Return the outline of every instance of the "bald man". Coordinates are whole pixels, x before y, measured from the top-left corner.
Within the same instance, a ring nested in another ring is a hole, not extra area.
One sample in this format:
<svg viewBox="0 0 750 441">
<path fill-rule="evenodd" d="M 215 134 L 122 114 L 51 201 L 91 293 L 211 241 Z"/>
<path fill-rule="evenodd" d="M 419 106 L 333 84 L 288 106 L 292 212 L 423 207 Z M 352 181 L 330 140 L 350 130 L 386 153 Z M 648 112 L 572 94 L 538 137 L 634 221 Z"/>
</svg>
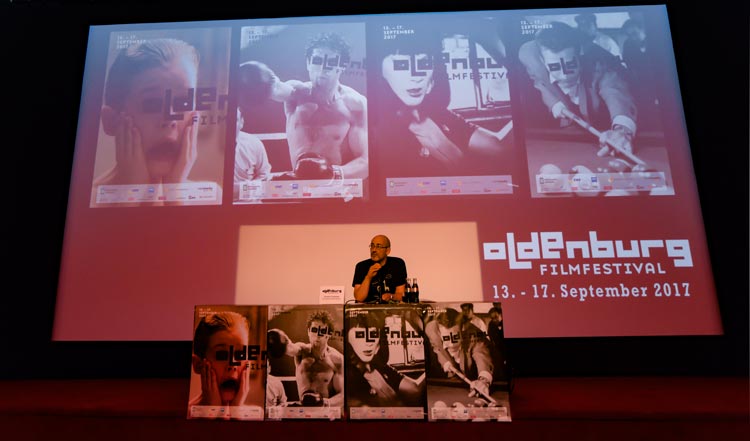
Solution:
<svg viewBox="0 0 750 441">
<path fill-rule="evenodd" d="M 369 245 L 370 259 L 357 263 L 353 279 L 354 297 L 357 302 L 372 303 L 381 303 L 393 301 L 401 301 L 405 292 L 407 273 L 405 262 L 397 257 L 390 256 L 391 246 L 390 240 L 384 234 L 373 237 Z"/>
</svg>

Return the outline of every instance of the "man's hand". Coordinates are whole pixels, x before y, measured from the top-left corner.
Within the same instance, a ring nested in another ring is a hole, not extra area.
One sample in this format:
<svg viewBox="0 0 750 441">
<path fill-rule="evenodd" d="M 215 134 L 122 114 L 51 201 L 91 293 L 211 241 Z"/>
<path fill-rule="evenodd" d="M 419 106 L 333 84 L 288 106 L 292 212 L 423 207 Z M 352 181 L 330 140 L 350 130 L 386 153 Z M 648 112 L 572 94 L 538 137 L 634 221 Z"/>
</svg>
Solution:
<svg viewBox="0 0 750 441">
<path fill-rule="evenodd" d="M 376 370 L 364 372 L 364 377 L 368 382 L 373 392 L 380 398 L 388 400 L 394 400 L 396 397 L 396 393 L 385 380 L 380 372 Z"/>
<path fill-rule="evenodd" d="M 447 375 L 448 378 L 451 378 L 455 376 L 454 369 L 455 369 L 451 361 L 446 361 L 442 366 L 443 370 Z"/>
<path fill-rule="evenodd" d="M 231 406 L 239 406 L 244 405 L 245 402 L 250 390 L 250 382 L 249 378 L 250 370 L 248 362 L 244 362 L 240 370 L 239 377 L 239 385 L 238 390 L 234 398 L 230 403 Z"/>
<path fill-rule="evenodd" d="M 471 390 L 468 395 L 470 397 L 478 396 L 483 398 L 485 397 L 489 397 L 490 393 L 489 389 L 490 381 L 483 377 L 479 377 L 476 381 L 472 381 L 470 386 Z"/>
<path fill-rule="evenodd" d="M 366 277 L 370 279 L 372 279 L 382 267 L 383 266 L 379 263 L 374 263 L 369 269 Z"/>
<path fill-rule="evenodd" d="M 115 157 L 117 165 L 117 174 L 114 182 L 117 184 L 146 184 L 150 182 L 150 176 L 147 167 L 140 132 L 133 124 L 132 116 L 121 115 L 119 122 L 116 128 L 115 139 Z"/>
<path fill-rule="evenodd" d="M 415 110 L 413 115 L 415 118 L 409 125 L 409 129 L 415 136 L 423 148 L 428 153 L 424 156 L 433 156 L 441 162 L 445 164 L 454 164 L 461 160 L 463 156 L 463 152 L 451 141 L 446 136 L 443 131 L 432 119 L 428 118 L 420 120 L 418 112 Z"/>
<path fill-rule="evenodd" d="M 618 149 L 632 154 L 632 143 L 633 134 L 629 129 L 621 125 L 615 124 L 612 129 L 603 132 L 599 139 L 601 149 L 597 152 L 597 156 L 601 157 L 608 154 L 612 156 L 616 154 Z"/>
<path fill-rule="evenodd" d="M 163 180 L 168 183 L 175 183 L 186 182 L 189 174 L 197 158 L 197 136 L 198 132 L 197 123 L 195 122 L 196 112 L 192 112 L 188 114 L 188 123 L 183 130 L 180 148 L 177 159 L 170 172 Z"/>
<path fill-rule="evenodd" d="M 201 405 L 222 405 L 218 382 L 210 361 L 204 358 L 201 369 L 201 386 L 202 394 Z"/>
<path fill-rule="evenodd" d="M 566 112 L 571 112 L 567 107 L 562 101 L 559 101 L 554 104 L 550 110 L 554 118 L 559 119 L 567 119 Z"/>
</svg>

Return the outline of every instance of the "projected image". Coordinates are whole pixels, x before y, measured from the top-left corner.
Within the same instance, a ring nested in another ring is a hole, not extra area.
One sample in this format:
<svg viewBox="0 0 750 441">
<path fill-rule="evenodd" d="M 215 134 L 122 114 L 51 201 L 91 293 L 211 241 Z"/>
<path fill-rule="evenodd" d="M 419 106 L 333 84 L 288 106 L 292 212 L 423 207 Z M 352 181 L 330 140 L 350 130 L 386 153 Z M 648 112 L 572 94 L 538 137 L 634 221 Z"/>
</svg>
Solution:
<svg viewBox="0 0 750 441">
<path fill-rule="evenodd" d="M 182 311 L 197 304 L 307 305 L 329 300 L 329 286 L 353 302 L 356 263 L 372 257 L 371 238 L 385 234 L 391 241 L 391 254 L 404 260 L 410 277 L 418 279 L 421 301 L 503 301 L 508 338 L 675 335 L 715 335 L 722 330 L 679 86 L 666 6 L 323 16 L 91 26 L 88 42 L 55 309 L 54 340 L 187 340 Z M 215 204 L 193 208 L 151 209 L 152 205 Z"/>
<path fill-rule="evenodd" d="M 349 24 L 254 26 L 242 28 L 239 76 L 236 92 L 238 99 L 238 124 L 234 174 L 234 203 L 280 202 L 333 198 L 347 201 L 365 196 L 364 187 L 368 173 L 367 103 L 363 63 L 365 52 L 364 23 Z"/>
<path fill-rule="evenodd" d="M 524 101 L 527 118 L 526 144 L 532 196 L 592 196 L 675 195 L 664 133 L 660 121 L 655 73 L 663 59 L 649 50 L 644 17 L 638 13 L 618 12 L 590 13 L 546 15 L 530 15 L 522 18 L 520 25 L 522 40 L 517 56 L 525 76 Z"/>
<path fill-rule="evenodd" d="M 151 30 L 111 32 L 103 103 L 100 114 L 100 123 L 90 207 L 188 205 L 221 205 L 228 84 L 229 28 L 209 29 Z"/>
<path fill-rule="evenodd" d="M 501 22 L 489 18 L 459 19 L 447 16 L 435 16 L 429 20 L 405 18 L 377 23 L 372 26 L 373 70 L 371 74 L 374 79 L 372 110 L 375 130 L 372 136 L 374 153 L 382 179 L 377 185 L 386 185 L 386 196 L 427 196 L 513 193 L 514 185 L 510 171 L 515 163 L 509 85 L 505 64 L 506 54 L 505 45 L 500 35 L 503 28 Z"/>
</svg>

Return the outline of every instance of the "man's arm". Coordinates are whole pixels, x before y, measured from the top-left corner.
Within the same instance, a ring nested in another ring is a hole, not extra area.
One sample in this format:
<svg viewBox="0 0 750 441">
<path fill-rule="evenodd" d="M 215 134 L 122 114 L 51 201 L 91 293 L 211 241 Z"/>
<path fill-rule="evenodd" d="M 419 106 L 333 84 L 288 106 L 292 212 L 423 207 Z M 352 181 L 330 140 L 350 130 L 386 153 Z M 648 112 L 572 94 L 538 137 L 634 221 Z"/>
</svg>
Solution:
<svg viewBox="0 0 750 441">
<path fill-rule="evenodd" d="M 405 293 L 405 284 L 403 284 L 401 285 L 396 286 L 394 293 L 392 295 L 392 300 L 393 300 L 401 302 Z"/>
<path fill-rule="evenodd" d="M 347 106 L 352 115 L 349 131 L 347 137 L 348 143 L 354 159 L 341 166 L 344 178 L 358 178 L 365 179 L 368 175 L 368 151 L 367 128 L 367 99 L 363 96 L 352 89 L 349 89 L 348 96 L 346 100 Z"/>
<path fill-rule="evenodd" d="M 419 380 L 414 380 L 403 375 L 398 387 L 398 391 L 399 397 L 404 398 L 409 401 L 413 401 L 418 400 L 421 396 L 425 386 L 424 378 L 424 374 Z"/>
<path fill-rule="evenodd" d="M 598 92 L 602 99 L 606 104 L 608 110 L 611 117 L 612 126 L 618 124 L 624 126 L 634 134 L 636 130 L 637 108 L 625 80 L 617 71 L 609 70 L 604 73 L 598 83 Z"/>
<path fill-rule="evenodd" d="M 395 289 L 392 296 L 392 300 L 402 301 L 405 294 L 407 277 L 407 271 L 405 261 L 398 259 L 397 261 L 399 264 L 394 272 L 394 283 L 396 283 Z"/>
<path fill-rule="evenodd" d="M 486 339 L 477 339 L 470 347 L 470 354 L 477 368 L 478 376 L 476 380 L 472 381 L 470 387 L 472 389 L 468 396 L 477 396 L 489 397 L 490 392 L 489 387 L 492 382 L 494 367 L 490 353 L 489 347 Z"/>
<path fill-rule="evenodd" d="M 293 342 L 283 330 L 276 328 L 267 330 L 269 333 L 273 332 L 277 334 L 279 339 L 279 344 L 285 344 L 285 355 L 294 357 L 298 355 L 302 349 L 306 347 L 310 347 L 311 345 L 300 342 Z"/>
<path fill-rule="evenodd" d="M 359 273 L 358 268 L 355 268 L 355 280 L 353 285 L 354 289 L 353 293 L 355 300 L 359 302 L 363 302 L 367 298 L 369 291 L 370 284 L 372 279 L 381 267 L 380 263 L 375 263 L 371 265 L 364 277 L 363 280 L 357 283 L 356 279 Z"/>
<path fill-rule="evenodd" d="M 626 81 L 618 65 L 605 64 L 601 76 L 595 82 L 596 91 L 605 103 L 611 119 L 611 128 L 603 132 L 599 142 L 603 145 L 601 156 L 609 150 L 607 144 L 612 144 L 628 152 L 633 151 L 632 141 L 636 132 L 637 108 Z"/>
<path fill-rule="evenodd" d="M 487 378 L 491 381 L 494 368 L 487 340 L 478 338 L 470 347 L 470 355 L 474 361 L 475 365 L 476 365 L 479 376 Z"/>
<path fill-rule="evenodd" d="M 432 320 L 425 325 L 425 332 L 430 342 L 433 352 L 436 354 L 439 365 L 442 367 L 444 372 L 450 376 L 454 375 L 449 367 L 454 365 L 452 359 L 443 346 L 441 337 L 438 328 L 437 320 Z"/>
<path fill-rule="evenodd" d="M 505 144 L 502 142 L 509 134 L 513 126 L 513 122 L 511 119 L 505 126 L 495 133 L 483 127 L 477 127 L 472 134 L 469 141 L 469 147 L 470 149 L 481 153 L 495 155 L 501 153 L 509 147 L 509 144 Z"/>
<path fill-rule="evenodd" d="M 297 80 L 287 80 L 289 81 L 279 83 L 280 87 L 273 89 L 272 98 L 275 101 L 284 103 L 284 110 L 287 117 L 295 111 L 298 103 L 311 95 L 312 91 L 312 87 L 310 84 Z"/>
<path fill-rule="evenodd" d="M 328 404 L 333 407 L 339 407 L 343 406 L 344 371 L 344 359 L 342 354 L 333 348 L 329 348 L 334 368 L 334 374 L 331 382 L 331 386 L 334 392 L 328 397 Z"/>
<path fill-rule="evenodd" d="M 369 292 L 369 283 L 366 285 L 360 284 L 356 284 L 354 287 L 354 297 L 357 302 L 362 302 L 366 299 Z M 369 280 L 365 281 L 369 282 Z"/>
</svg>

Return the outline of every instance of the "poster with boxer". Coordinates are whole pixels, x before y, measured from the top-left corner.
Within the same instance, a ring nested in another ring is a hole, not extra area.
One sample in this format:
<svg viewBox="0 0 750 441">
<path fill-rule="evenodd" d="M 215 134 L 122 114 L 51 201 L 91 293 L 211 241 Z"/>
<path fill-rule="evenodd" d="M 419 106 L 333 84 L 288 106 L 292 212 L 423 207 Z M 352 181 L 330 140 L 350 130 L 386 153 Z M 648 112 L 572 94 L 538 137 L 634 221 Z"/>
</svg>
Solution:
<svg viewBox="0 0 750 441">
<path fill-rule="evenodd" d="M 267 306 L 217 305 L 199 305 L 194 308 L 193 345 L 191 363 L 191 375 L 188 410 L 188 419 L 199 418 L 233 420 L 264 420 L 266 363 Z"/>
<path fill-rule="evenodd" d="M 327 23 L 316 24 L 245 26 L 241 30 L 239 75 L 234 91 L 238 105 L 238 122 L 234 172 L 234 204 L 333 199 L 347 201 L 364 198 L 369 171 L 365 52 L 365 23 Z"/>
<path fill-rule="evenodd" d="M 433 421 L 445 420 L 468 421 L 511 421 L 509 396 L 511 379 L 504 339 L 502 309 L 500 303 L 479 302 L 451 303 L 438 302 L 425 305 L 424 318 L 424 329 L 427 364 L 427 390 L 428 420 Z"/>
<path fill-rule="evenodd" d="M 418 305 L 407 306 L 391 305 L 367 305 L 363 306 L 345 306 L 345 312 L 346 404 L 348 418 L 354 420 L 391 419 L 424 420 L 426 404 L 425 357 L 421 309 Z"/>
<path fill-rule="evenodd" d="M 344 396 L 344 370 L 343 305 L 268 305 L 268 372 L 266 386 L 266 420 L 295 419 L 325 419 L 334 420 L 343 418 Z"/>
</svg>

